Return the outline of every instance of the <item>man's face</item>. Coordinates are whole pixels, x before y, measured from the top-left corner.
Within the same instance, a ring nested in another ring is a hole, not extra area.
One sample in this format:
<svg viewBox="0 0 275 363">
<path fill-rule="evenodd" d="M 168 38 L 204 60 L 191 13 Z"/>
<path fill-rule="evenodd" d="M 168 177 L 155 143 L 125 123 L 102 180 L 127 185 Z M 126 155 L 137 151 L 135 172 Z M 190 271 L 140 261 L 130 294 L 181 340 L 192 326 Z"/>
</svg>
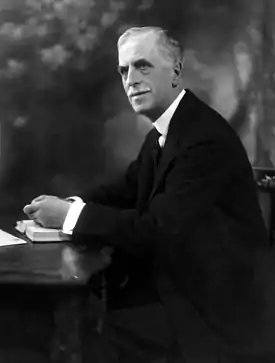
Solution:
<svg viewBox="0 0 275 363">
<path fill-rule="evenodd" d="M 124 88 L 130 102 L 135 112 L 148 116 L 153 122 L 163 113 L 173 100 L 172 95 L 172 79 L 174 72 L 172 62 L 166 59 L 159 49 L 154 36 L 150 35 L 141 35 L 130 38 L 123 44 L 119 47 L 119 70 L 121 75 Z"/>
</svg>

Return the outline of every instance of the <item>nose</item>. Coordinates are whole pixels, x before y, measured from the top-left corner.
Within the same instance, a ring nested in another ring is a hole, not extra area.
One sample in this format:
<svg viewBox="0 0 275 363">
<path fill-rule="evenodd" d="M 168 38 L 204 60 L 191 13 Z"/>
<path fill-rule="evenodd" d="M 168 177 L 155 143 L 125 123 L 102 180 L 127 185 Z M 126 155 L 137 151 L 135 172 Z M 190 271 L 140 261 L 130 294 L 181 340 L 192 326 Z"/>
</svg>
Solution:
<svg viewBox="0 0 275 363">
<path fill-rule="evenodd" d="M 140 83 L 140 75 L 138 71 L 135 67 L 130 66 L 128 72 L 127 77 L 125 83 L 127 88 L 134 86 Z"/>
</svg>

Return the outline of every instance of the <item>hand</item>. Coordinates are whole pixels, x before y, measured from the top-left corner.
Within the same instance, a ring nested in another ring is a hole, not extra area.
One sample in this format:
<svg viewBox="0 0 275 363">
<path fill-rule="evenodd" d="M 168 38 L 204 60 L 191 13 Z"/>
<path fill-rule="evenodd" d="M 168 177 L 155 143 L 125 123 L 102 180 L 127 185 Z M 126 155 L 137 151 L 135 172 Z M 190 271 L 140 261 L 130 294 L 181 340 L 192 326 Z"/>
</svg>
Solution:
<svg viewBox="0 0 275 363">
<path fill-rule="evenodd" d="M 49 228 L 62 228 L 65 219 L 71 204 L 71 201 L 61 199 L 55 196 L 41 195 L 33 200 L 30 204 L 26 205 L 23 209 L 24 213 L 28 214 L 28 217 L 44 227 Z"/>
</svg>

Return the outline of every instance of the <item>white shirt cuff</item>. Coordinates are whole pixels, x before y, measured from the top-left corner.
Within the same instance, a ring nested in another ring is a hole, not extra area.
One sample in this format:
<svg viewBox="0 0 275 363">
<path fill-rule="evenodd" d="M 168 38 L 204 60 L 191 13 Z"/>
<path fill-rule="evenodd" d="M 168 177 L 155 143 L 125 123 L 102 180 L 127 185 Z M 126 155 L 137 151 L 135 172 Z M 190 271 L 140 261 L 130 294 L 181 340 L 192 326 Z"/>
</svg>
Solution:
<svg viewBox="0 0 275 363">
<path fill-rule="evenodd" d="M 82 199 L 78 197 L 71 197 L 66 199 L 70 200 L 74 200 L 71 205 L 66 216 L 65 220 L 63 225 L 62 232 L 71 235 L 75 226 L 80 215 L 82 210 L 86 204 L 87 203 L 84 203 Z"/>
</svg>

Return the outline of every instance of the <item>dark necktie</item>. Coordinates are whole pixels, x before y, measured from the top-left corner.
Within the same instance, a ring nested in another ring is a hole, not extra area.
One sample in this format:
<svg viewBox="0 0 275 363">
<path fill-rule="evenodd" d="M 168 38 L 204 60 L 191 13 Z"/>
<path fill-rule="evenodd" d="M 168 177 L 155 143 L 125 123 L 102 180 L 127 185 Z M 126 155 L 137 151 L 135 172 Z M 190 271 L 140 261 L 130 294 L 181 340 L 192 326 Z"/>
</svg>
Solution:
<svg viewBox="0 0 275 363">
<path fill-rule="evenodd" d="M 162 149 L 159 143 L 159 138 L 161 135 L 156 129 L 157 136 L 155 141 L 155 145 L 153 150 L 153 154 L 154 170 L 154 174 L 155 174 L 157 169 L 161 154 Z"/>
</svg>

